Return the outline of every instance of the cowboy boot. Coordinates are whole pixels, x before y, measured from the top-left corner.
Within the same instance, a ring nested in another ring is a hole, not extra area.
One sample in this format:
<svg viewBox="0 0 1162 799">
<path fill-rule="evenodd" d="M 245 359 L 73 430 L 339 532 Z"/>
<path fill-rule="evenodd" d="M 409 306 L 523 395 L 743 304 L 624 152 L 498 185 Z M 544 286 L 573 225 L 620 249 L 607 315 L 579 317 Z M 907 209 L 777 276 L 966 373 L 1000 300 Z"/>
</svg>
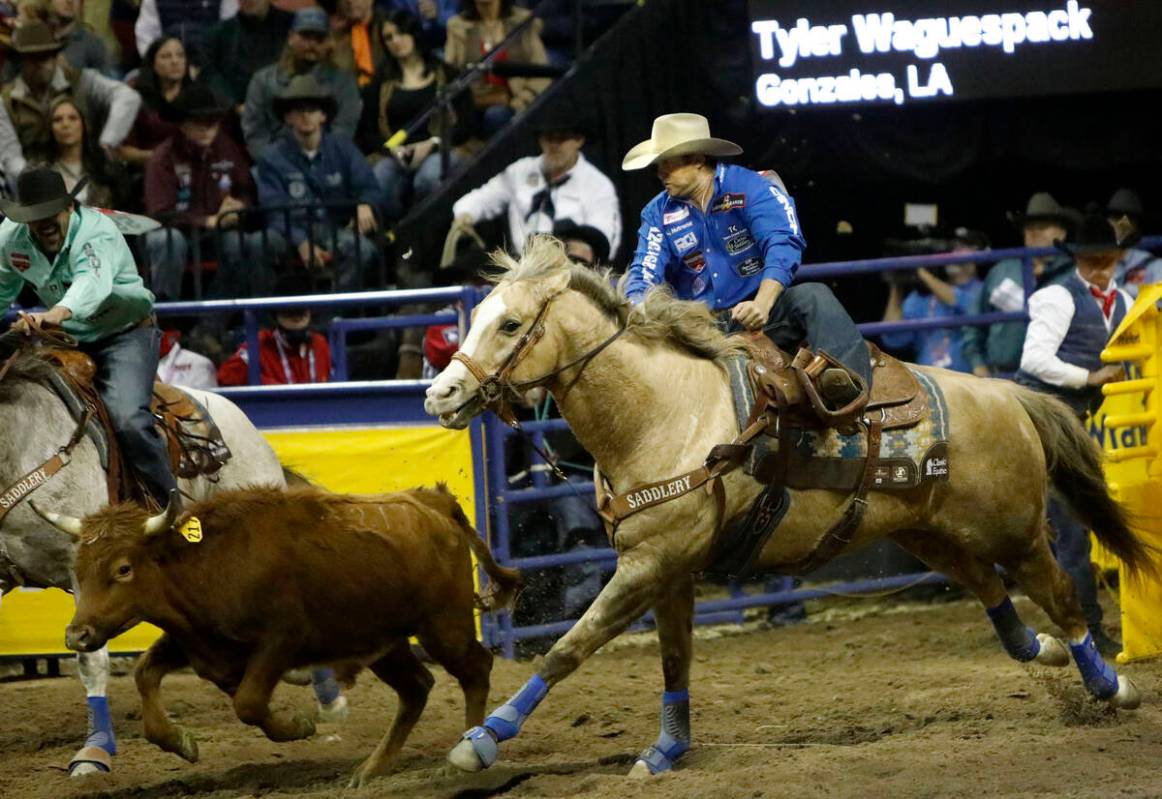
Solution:
<svg viewBox="0 0 1162 799">
<path fill-rule="evenodd" d="M 805 347 L 800 349 L 790 364 L 803 389 L 807 405 L 813 410 L 815 415 L 827 427 L 850 428 L 860 416 L 868 400 L 868 392 L 859 377 L 826 353 L 815 354 Z"/>
</svg>

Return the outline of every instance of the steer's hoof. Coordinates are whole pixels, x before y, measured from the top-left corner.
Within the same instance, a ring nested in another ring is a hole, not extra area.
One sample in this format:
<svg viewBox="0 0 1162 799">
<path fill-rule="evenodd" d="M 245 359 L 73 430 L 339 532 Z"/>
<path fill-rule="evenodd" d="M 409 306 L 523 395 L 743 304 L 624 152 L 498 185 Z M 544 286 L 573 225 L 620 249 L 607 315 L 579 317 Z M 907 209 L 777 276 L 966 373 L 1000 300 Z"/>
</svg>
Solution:
<svg viewBox="0 0 1162 799">
<path fill-rule="evenodd" d="M 349 708 L 347 699 L 345 695 L 341 695 L 336 699 L 328 704 L 319 703 L 319 711 L 318 715 L 320 723 L 338 723 L 346 720 L 349 713 Z"/>
<path fill-rule="evenodd" d="M 477 726 L 465 733 L 461 740 L 449 753 L 447 757 L 448 762 L 459 770 L 466 772 L 479 772 L 489 767 L 495 763 L 498 754 L 497 743 L 488 730 L 483 727 Z"/>
<path fill-rule="evenodd" d="M 1038 633 L 1036 637 L 1041 648 L 1034 660 L 1037 664 L 1052 667 L 1063 667 L 1071 664 L 1071 658 L 1069 652 L 1062 642 L 1055 637 L 1045 633 Z"/>
<path fill-rule="evenodd" d="M 1138 708 L 1141 703 L 1141 692 L 1137 687 L 1130 679 L 1123 675 L 1118 675 L 1118 691 L 1108 700 L 1114 707 L 1125 710 L 1132 710 Z"/>
<path fill-rule="evenodd" d="M 171 751 L 191 763 L 196 763 L 199 759 L 199 749 L 197 739 L 191 730 L 183 727 L 179 727 L 179 733 L 176 747 Z"/>
<path fill-rule="evenodd" d="M 627 776 L 634 779 L 643 780 L 647 779 L 653 776 L 649 767 L 644 761 L 639 759 L 634 763 Z"/>
<path fill-rule="evenodd" d="M 85 746 L 75 754 L 68 767 L 69 776 L 78 777 L 93 774 L 111 773 L 112 759 L 108 752 L 99 747 L 91 746 Z"/>
</svg>

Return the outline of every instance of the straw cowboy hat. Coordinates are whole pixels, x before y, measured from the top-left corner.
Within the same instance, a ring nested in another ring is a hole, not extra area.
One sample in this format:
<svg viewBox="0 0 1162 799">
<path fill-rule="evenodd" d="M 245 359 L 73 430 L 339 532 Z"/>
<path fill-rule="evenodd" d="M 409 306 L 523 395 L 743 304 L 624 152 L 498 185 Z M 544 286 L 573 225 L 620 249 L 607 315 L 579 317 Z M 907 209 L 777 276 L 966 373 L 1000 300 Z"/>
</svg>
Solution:
<svg viewBox="0 0 1162 799">
<path fill-rule="evenodd" d="M 631 171 L 647 167 L 662 159 L 694 154 L 701 154 L 718 157 L 732 156 L 742 154 L 742 148 L 732 142 L 710 136 L 708 120 L 699 114 L 676 113 L 660 116 L 654 120 L 650 139 L 636 145 L 623 157 L 622 170 Z"/>
<path fill-rule="evenodd" d="M 76 194 L 85 187 L 86 180 L 79 180 L 72 193 L 67 190 L 62 176 L 54 170 L 46 167 L 34 167 L 25 170 L 17 177 L 16 188 L 17 200 L 0 199 L 0 211 L 8 218 L 17 223 L 31 223 L 56 215 L 67 208 L 75 199 Z"/>
</svg>

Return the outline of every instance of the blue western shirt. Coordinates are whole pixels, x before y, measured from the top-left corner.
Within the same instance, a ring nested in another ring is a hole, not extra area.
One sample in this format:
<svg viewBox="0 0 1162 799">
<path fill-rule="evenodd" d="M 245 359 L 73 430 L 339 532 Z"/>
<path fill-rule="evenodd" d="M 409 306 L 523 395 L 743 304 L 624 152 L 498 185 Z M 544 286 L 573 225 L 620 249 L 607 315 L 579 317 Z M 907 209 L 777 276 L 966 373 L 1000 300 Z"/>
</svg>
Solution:
<svg viewBox="0 0 1162 799">
<path fill-rule="evenodd" d="M 675 198 L 663 190 L 642 211 L 636 251 L 628 271 L 625 293 L 636 304 L 649 288 L 664 282 L 670 284 L 679 299 L 702 301 L 714 310 L 726 309 L 754 297 L 763 279 L 773 279 L 788 287 L 800 262 L 805 243 L 792 198 L 758 172 L 734 165 L 718 163 L 715 170 L 713 195 L 706 214 L 688 200 Z"/>
</svg>

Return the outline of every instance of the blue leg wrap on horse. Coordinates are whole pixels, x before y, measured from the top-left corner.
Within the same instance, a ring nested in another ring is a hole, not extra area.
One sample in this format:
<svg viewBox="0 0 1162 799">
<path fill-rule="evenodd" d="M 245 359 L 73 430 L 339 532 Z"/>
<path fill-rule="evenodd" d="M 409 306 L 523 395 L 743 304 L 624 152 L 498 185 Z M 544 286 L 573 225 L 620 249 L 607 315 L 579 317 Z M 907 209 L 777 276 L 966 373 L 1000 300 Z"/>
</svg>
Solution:
<svg viewBox="0 0 1162 799">
<path fill-rule="evenodd" d="M 514 737 L 518 734 L 524 722 L 548 692 L 549 687 L 539 675 L 534 675 L 511 699 L 488 716 L 482 725 L 492 732 L 496 741 L 501 742 Z"/>
<path fill-rule="evenodd" d="M 84 745 L 102 748 L 111 755 L 116 754 L 116 746 L 107 698 L 103 696 L 87 696 L 89 729 L 90 733 Z"/>
<path fill-rule="evenodd" d="M 644 761 L 652 774 L 670 770 L 676 760 L 689 750 L 691 737 L 689 714 L 689 701 L 688 690 L 663 692 L 661 730 L 657 741 L 639 755 L 639 760 Z"/>
<path fill-rule="evenodd" d="M 986 611 L 1006 651 L 1013 659 L 1023 662 L 1031 661 L 1039 654 L 1040 644 L 1033 630 L 1023 625 L 1010 599 L 1006 597 L 1000 604 Z"/>
<path fill-rule="evenodd" d="M 322 668 L 312 671 L 312 681 L 315 694 L 319 703 L 328 706 L 339 698 L 341 690 L 335 678 L 335 670 L 328 668 Z"/>
<path fill-rule="evenodd" d="M 1115 670 L 1105 662 L 1095 646 L 1091 634 L 1087 633 L 1082 643 L 1070 643 L 1070 649 L 1087 689 L 1094 696 L 1100 699 L 1108 699 L 1118 692 L 1118 678 Z"/>
</svg>

